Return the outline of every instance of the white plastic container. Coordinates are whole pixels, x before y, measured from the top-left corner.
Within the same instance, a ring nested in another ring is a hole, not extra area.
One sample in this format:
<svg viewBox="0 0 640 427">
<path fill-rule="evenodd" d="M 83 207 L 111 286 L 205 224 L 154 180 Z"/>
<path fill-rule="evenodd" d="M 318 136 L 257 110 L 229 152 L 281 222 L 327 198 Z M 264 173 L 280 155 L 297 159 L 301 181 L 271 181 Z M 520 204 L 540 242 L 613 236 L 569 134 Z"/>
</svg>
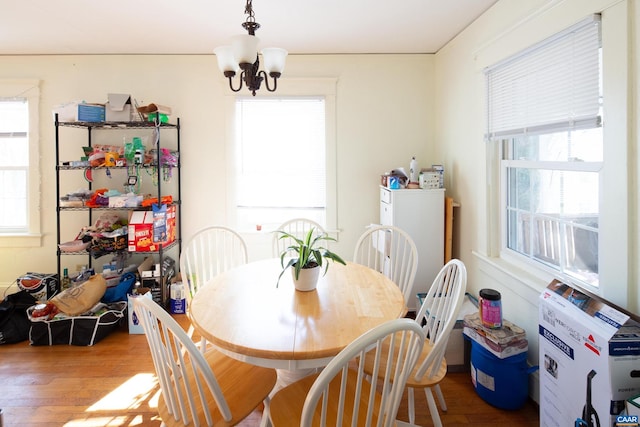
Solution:
<svg viewBox="0 0 640 427">
<path fill-rule="evenodd" d="M 170 312 L 173 314 L 186 314 L 186 306 L 185 291 L 184 286 L 182 282 L 176 282 L 170 285 Z"/>
</svg>

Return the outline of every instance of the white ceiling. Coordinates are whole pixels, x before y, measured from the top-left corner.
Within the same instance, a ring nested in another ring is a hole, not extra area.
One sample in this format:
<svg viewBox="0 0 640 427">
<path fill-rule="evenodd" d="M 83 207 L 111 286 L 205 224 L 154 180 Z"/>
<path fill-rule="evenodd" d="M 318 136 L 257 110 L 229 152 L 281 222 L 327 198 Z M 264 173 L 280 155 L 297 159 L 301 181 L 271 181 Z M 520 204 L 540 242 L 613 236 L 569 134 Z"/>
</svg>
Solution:
<svg viewBox="0 0 640 427">
<path fill-rule="evenodd" d="M 245 0 L 60 0 L 1 0 L 4 5 L 0 18 L 0 55 L 67 54 L 211 54 L 214 47 L 228 43 L 231 36 L 243 33 Z M 256 32 L 262 47 L 273 46 L 285 48 L 292 54 L 385 53 L 435 53 L 498 0 L 253 0 L 255 19 L 262 27 Z"/>
</svg>

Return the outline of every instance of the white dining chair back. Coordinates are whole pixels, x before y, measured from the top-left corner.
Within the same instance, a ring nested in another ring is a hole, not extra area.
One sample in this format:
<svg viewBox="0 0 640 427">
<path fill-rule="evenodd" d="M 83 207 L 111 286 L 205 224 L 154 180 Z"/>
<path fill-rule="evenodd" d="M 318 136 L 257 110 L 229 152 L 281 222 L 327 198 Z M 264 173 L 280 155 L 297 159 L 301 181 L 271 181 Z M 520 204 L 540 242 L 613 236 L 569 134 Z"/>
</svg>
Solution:
<svg viewBox="0 0 640 427">
<path fill-rule="evenodd" d="M 139 297 L 133 299 L 135 313 L 143 329 L 148 342 L 161 392 L 157 410 L 165 426 L 233 425 L 245 418 L 263 402 L 268 402 L 268 395 L 277 380 L 275 370 L 255 366 L 232 359 L 215 350 L 203 355 L 181 326 L 166 311 L 150 298 Z M 219 365 L 218 374 L 214 371 Z"/>
<path fill-rule="evenodd" d="M 446 374 L 446 366 L 445 353 L 448 341 L 463 303 L 466 290 L 467 275 L 466 268 L 463 262 L 457 259 L 452 259 L 441 269 L 427 292 L 415 319 L 424 329 L 426 338 L 424 350 L 414 372 L 407 382 L 408 394 L 408 406 L 410 423 L 414 423 L 415 416 L 414 389 L 419 388 L 424 389 L 434 426 L 442 426 L 439 414 L 431 388 L 435 389 L 442 410 L 446 411 L 446 403 L 439 384 Z"/>
<path fill-rule="evenodd" d="M 271 417 L 274 427 L 289 426 L 309 427 L 313 426 L 377 426 L 386 427 L 394 425 L 400 402 L 402 398 L 406 379 L 414 367 L 424 341 L 424 332 L 420 326 L 411 319 L 404 318 L 388 321 L 366 332 L 344 348 L 319 374 L 310 376 L 288 386 L 276 393 L 271 402 Z M 365 354 L 375 354 L 375 366 L 380 369 L 380 379 L 375 375 L 370 382 L 364 371 Z"/>
<path fill-rule="evenodd" d="M 315 221 L 304 218 L 294 218 L 283 223 L 274 231 L 272 241 L 272 253 L 274 257 L 279 257 L 285 249 L 295 243 L 291 238 L 283 237 L 279 231 L 284 231 L 300 239 L 303 239 L 311 228 L 314 228 L 314 236 L 321 235 L 326 233 L 323 227 Z"/>
<path fill-rule="evenodd" d="M 193 297 L 200 287 L 219 274 L 237 266 L 248 263 L 248 255 L 246 243 L 236 231 L 224 226 L 209 226 L 198 231 L 183 245 L 180 257 L 180 269 L 183 279 L 187 281 L 188 287 L 188 302 Z"/>
<path fill-rule="evenodd" d="M 221 226 L 209 226 L 198 231 L 183 245 L 180 257 L 180 270 L 183 282 L 187 284 L 186 291 L 187 306 L 191 304 L 191 300 L 197 291 L 215 276 L 237 266 L 248 263 L 248 254 L 246 244 L 242 237 L 235 231 L 227 227 Z M 204 353 L 207 349 L 207 341 L 203 336 L 200 341 L 201 352 Z M 191 326 L 188 331 L 188 335 L 192 338 L 195 327 Z"/>
<path fill-rule="evenodd" d="M 397 226 L 372 225 L 361 235 L 356 243 L 353 258 L 353 262 L 365 265 L 377 271 L 382 273 L 398 285 L 405 298 L 405 303 L 408 307 L 415 297 L 412 293 L 413 285 L 416 276 L 418 264 L 418 253 L 415 243 L 409 234 Z"/>
</svg>

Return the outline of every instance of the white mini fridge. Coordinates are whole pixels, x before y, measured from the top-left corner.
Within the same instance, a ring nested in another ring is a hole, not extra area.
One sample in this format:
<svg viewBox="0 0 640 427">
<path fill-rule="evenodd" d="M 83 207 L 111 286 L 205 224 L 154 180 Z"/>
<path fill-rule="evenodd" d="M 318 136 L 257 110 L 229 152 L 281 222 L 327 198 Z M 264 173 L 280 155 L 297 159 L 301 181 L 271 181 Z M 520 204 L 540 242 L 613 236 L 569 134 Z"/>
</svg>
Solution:
<svg viewBox="0 0 640 427">
<path fill-rule="evenodd" d="M 397 226 L 407 232 L 415 242 L 418 253 L 418 268 L 411 295 L 416 295 L 420 292 L 426 292 L 444 263 L 445 189 L 404 189 L 392 190 L 380 185 L 380 224 Z M 408 309 L 415 310 L 420 307 L 415 307 L 417 298 L 410 298 Z"/>
</svg>

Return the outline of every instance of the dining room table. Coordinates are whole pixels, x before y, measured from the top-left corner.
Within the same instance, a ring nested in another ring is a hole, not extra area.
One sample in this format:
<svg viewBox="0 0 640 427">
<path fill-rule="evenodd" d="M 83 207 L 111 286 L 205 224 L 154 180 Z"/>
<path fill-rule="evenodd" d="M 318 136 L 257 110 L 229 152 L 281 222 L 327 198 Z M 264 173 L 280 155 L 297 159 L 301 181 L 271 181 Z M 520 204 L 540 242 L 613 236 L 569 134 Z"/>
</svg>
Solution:
<svg viewBox="0 0 640 427">
<path fill-rule="evenodd" d="M 189 317 L 196 331 L 220 351 L 231 357 L 253 364 L 277 369 L 278 380 L 274 391 L 325 366 L 344 348 L 362 334 L 383 323 L 406 315 L 407 309 L 403 295 L 397 285 L 383 274 L 363 265 L 349 262 L 344 265 L 332 262 L 327 270 L 321 273 L 315 291 L 295 291 L 292 274 L 286 271 L 278 281 L 282 268 L 280 257 L 248 263 L 225 272 L 208 281 L 193 297 L 188 308 Z M 263 417 L 263 425 L 268 425 L 268 417 Z"/>
</svg>

